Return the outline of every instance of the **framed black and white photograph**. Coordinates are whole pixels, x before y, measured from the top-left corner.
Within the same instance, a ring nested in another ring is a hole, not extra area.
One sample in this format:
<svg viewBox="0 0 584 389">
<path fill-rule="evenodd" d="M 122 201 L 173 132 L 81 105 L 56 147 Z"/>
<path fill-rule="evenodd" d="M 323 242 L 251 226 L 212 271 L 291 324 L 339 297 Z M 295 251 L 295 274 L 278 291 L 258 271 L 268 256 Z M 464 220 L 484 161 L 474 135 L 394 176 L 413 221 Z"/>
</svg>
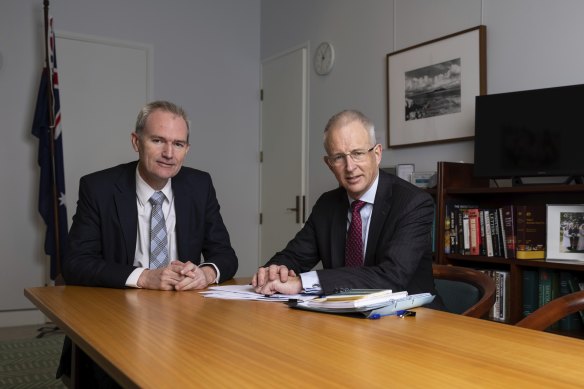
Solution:
<svg viewBox="0 0 584 389">
<path fill-rule="evenodd" d="M 473 139 L 474 132 L 475 96 L 486 94 L 486 26 L 479 26 L 387 54 L 386 60 L 387 94 L 388 148 L 395 148 Z"/>
<path fill-rule="evenodd" d="M 575 205 L 547 205 L 547 249 L 546 260 L 554 260 L 584 262 L 584 204 L 577 204 Z"/>
</svg>

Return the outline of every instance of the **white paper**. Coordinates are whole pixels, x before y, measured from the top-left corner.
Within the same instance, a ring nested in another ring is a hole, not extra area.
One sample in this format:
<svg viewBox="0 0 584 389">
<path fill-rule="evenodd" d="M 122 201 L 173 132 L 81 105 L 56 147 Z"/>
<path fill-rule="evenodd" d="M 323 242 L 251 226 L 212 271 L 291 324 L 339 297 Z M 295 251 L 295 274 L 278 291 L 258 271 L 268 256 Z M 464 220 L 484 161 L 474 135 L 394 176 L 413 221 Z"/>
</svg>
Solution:
<svg viewBox="0 0 584 389">
<path fill-rule="evenodd" d="M 268 296 L 255 292 L 253 285 L 225 285 L 223 286 L 216 286 L 210 287 L 205 291 L 199 292 L 205 297 L 222 299 L 241 300 L 279 301 L 287 301 L 290 299 L 296 299 L 306 301 L 318 297 L 314 295 L 298 294 L 290 295 L 280 294 L 276 294 Z"/>
</svg>

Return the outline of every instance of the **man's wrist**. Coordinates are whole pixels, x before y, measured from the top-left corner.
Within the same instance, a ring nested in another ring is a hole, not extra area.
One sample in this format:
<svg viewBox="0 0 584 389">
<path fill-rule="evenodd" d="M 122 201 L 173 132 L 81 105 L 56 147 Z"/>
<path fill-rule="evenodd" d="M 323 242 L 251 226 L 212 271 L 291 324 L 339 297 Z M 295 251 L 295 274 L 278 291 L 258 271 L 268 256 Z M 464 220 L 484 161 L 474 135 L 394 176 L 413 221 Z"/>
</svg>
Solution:
<svg viewBox="0 0 584 389">
<path fill-rule="evenodd" d="M 209 285 L 216 282 L 217 276 L 217 275 L 213 266 L 201 266 L 200 268 L 203 272 L 205 276 L 207 286 L 208 285 Z"/>
<path fill-rule="evenodd" d="M 138 288 L 145 288 L 146 281 L 145 281 L 147 276 L 147 272 L 149 272 L 149 269 L 144 269 L 141 273 L 137 280 L 136 284 Z"/>
</svg>

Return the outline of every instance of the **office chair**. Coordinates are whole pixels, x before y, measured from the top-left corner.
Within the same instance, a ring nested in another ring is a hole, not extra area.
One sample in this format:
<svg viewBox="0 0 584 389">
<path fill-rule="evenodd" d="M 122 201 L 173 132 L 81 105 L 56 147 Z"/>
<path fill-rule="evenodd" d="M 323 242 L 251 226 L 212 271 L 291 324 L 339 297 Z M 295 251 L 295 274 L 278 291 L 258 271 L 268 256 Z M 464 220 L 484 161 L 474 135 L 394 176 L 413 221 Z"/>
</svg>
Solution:
<svg viewBox="0 0 584 389">
<path fill-rule="evenodd" d="M 515 324 L 516 326 L 526 328 L 537 330 L 544 330 L 551 325 L 568 315 L 579 311 L 584 310 L 584 291 L 577 291 L 557 298 L 542 306 Z"/>
<path fill-rule="evenodd" d="M 477 270 L 469 268 L 456 266 L 433 264 L 433 274 L 436 288 L 446 307 L 449 312 L 477 318 L 486 317 L 495 301 L 495 283 L 493 279 L 486 274 Z"/>
</svg>

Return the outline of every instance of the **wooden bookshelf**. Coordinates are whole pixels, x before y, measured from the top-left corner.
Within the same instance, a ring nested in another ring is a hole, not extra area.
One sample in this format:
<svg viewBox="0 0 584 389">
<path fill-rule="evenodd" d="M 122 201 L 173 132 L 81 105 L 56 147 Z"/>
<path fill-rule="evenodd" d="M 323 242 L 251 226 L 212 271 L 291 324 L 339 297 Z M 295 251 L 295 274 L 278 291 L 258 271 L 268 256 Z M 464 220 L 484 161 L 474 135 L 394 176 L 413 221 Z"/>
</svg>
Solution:
<svg viewBox="0 0 584 389">
<path fill-rule="evenodd" d="M 439 162 L 437 168 L 438 178 L 434 196 L 436 201 L 437 219 L 435 235 L 436 239 L 435 262 L 442 264 L 450 264 L 460 266 L 501 270 L 509 271 L 511 277 L 510 286 L 510 317 L 509 324 L 514 324 L 522 318 L 522 271 L 526 269 L 543 268 L 561 271 L 568 271 L 576 275 L 580 280 L 584 282 L 584 265 L 573 263 L 555 263 L 542 260 L 529 260 L 509 259 L 502 257 L 494 257 L 454 254 L 445 254 L 445 242 L 446 234 L 445 230 L 446 204 L 466 203 L 470 202 L 478 204 L 482 208 L 497 208 L 508 205 L 584 204 L 584 185 L 580 184 L 566 185 L 557 184 L 549 185 L 528 185 L 516 187 L 489 187 L 489 179 L 475 178 L 473 174 L 473 164 L 446 162 Z M 574 336 L 583 337 L 581 333 Z"/>
</svg>

